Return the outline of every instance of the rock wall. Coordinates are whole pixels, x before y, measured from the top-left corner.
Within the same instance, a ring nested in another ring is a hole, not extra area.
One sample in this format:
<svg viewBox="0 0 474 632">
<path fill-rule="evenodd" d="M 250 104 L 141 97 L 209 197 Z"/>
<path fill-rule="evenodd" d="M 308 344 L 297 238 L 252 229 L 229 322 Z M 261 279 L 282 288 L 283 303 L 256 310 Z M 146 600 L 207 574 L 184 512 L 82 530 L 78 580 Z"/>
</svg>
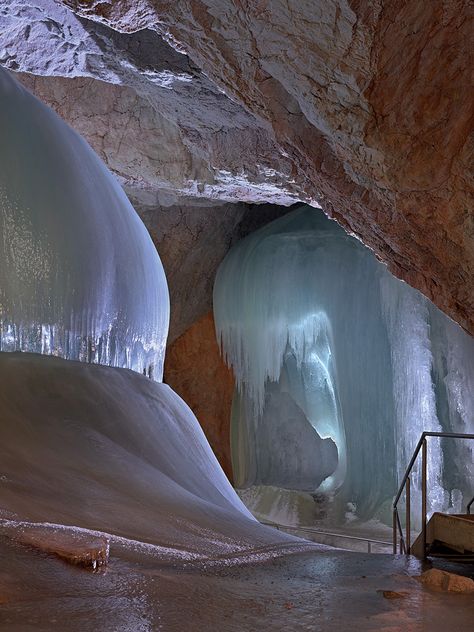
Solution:
<svg viewBox="0 0 474 632">
<path fill-rule="evenodd" d="M 223 0 L 139 0 L 119 0 L 113 3 L 64 0 L 75 12 L 125 32 L 146 28 L 154 29 L 178 50 L 185 51 L 196 65 L 231 97 L 253 114 L 276 140 L 278 152 L 289 158 L 295 182 L 304 200 L 318 199 L 329 215 L 336 217 L 347 230 L 356 234 L 399 276 L 418 288 L 462 325 L 474 334 L 474 231 L 472 161 L 474 154 L 471 68 L 472 64 L 472 24 L 469 6 L 461 0 L 421 3 L 417 0 L 329 0 L 324 2 Z"/>
<path fill-rule="evenodd" d="M 216 339 L 212 312 L 209 312 L 191 327 L 168 348 L 166 357 L 164 381 L 186 401 L 198 419 L 215 454 L 229 479 L 232 480 L 232 469 L 230 447 L 230 416 L 234 385 L 233 373 L 224 363 L 221 357 Z"/>
<path fill-rule="evenodd" d="M 32 74 L 36 79 L 22 77 L 28 87 L 82 133 L 106 162 L 111 170 L 118 174 L 127 190 L 148 204 L 159 204 L 187 196 L 228 201 L 268 202 L 290 204 L 298 200 L 298 192 L 292 177 L 290 160 L 278 153 L 271 133 L 250 113 L 239 104 L 231 100 L 184 55 L 176 51 L 153 30 L 125 34 L 77 16 L 54 0 L 13 0 L 0 7 L 0 64 L 15 72 Z"/>
</svg>

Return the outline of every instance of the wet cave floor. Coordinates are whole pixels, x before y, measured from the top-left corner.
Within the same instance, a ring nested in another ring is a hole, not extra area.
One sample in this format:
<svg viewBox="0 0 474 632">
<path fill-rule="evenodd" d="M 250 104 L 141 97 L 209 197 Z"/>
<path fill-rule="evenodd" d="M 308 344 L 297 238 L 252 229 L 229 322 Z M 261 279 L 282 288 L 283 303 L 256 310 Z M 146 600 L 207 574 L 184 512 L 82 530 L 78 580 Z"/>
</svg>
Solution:
<svg viewBox="0 0 474 632">
<path fill-rule="evenodd" d="M 110 561 L 105 571 L 93 572 L 74 567 L 52 556 L 2 538 L 0 542 L 0 630 L 20 632 L 53 630 L 85 632 L 101 630 L 118 632 L 185 631 L 239 632 L 259 630 L 364 631 L 454 631 L 471 629 L 474 613 L 474 595 L 438 593 L 421 586 L 414 577 L 423 571 L 418 561 L 399 556 L 354 553 L 326 548 L 313 552 L 288 555 L 257 564 L 240 566 L 220 564 L 176 568 L 164 566 L 135 551 L 111 551 Z"/>
</svg>

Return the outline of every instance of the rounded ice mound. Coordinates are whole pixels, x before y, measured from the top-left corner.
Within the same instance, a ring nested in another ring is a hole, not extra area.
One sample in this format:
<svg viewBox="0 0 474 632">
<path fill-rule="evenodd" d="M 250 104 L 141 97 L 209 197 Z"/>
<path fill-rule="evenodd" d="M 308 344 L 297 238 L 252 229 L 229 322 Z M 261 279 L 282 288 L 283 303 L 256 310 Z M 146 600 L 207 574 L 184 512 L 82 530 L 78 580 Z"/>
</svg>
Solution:
<svg viewBox="0 0 474 632">
<path fill-rule="evenodd" d="M 0 149 L 0 351 L 21 350 L 134 369 L 161 380 L 169 317 L 169 297 L 166 279 L 160 259 L 148 233 L 118 183 L 89 145 L 50 109 L 25 90 L 4 70 L 0 69 L 0 128 L 2 140 Z"/>
</svg>

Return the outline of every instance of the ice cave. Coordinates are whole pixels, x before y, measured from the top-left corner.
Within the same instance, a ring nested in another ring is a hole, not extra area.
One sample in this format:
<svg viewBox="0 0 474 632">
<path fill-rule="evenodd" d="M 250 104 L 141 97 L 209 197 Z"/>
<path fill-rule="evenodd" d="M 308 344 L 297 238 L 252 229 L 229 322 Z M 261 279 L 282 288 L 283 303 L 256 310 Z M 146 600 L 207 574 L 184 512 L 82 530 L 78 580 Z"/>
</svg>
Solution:
<svg viewBox="0 0 474 632">
<path fill-rule="evenodd" d="M 71 524 L 82 528 L 99 527 L 107 533 L 121 531 L 134 537 L 167 540 L 166 530 L 181 520 L 180 537 L 186 539 L 187 522 L 211 529 L 222 518 L 225 532 L 233 521 L 252 531 L 255 523 L 223 475 L 192 412 L 168 386 L 138 378 L 89 365 L 93 363 L 130 368 L 160 382 L 169 317 L 168 289 L 161 261 L 141 221 L 116 182 L 88 145 L 52 112 L 1 69 L 1 125 L 8 132 L 2 172 L 2 336 L 2 432 L 6 432 L 2 453 L 3 511 L 40 523 Z M 144 503 L 153 488 L 153 494 L 139 520 L 133 520 L 132 497 Z M 25 489 L 25 498 L 8 489 L 11 481 Z M 53 498 L 42 498 L 42 488 L 56 488 Z M 200 538 L 196 533 L 190 544 L 192 550 Z M 24 172 L 34 174 L 31 181 L 21 178 Z M 70 463 L 80 476 L 66 472 Z M 94 506 L 108 509 L 94 516 Z M 41 355 L 64 358 L 65 363 Z M 10 453 L 14 443 L 19 453 Z M 49 465 L 53 452 L 55 468 Z M 30 125 L 24 130 L 23 119 Z M 160 514 L 159 527 L 154 523 Z"/>
<path fill-rule="evenodd" d="M 243 488 L 272 486 L 326 496 L 328 520 L 343 521 L 348 507 L 360 519 L 376 518 L 390 524 L 393 490 L 397 488 L 422 431 L 474 432 L 472 415 L 474 387 L 474 340 L 417 291 L 392 276 L 370 251 L 318 210 L 304 205 L 240 241 L 229 253 L 217 272 L 214 294 L 214 307 L 217 337 L 237 380 L 232 413 L 232 453 L 236 486 Z M 447 508 L 458 514 L 472 497 L 473 464 L 463 443 L 454 449 L 437 439 L 430 448 L 431 512 Z M 420 494 L 419 470 L 413 476 L 414 495 Z"/>
<path fill-rule="evenodd" d="M 0 547 L 0 632 L 129 632 L 372 631 L 468 629 L 474 613 L 474 251 L 469 61 L 472 39 L 463 3 L 402 5 L 385 0 L 376 9 L 355 3 L 239 3 L 232 0 L 174 3 L 90 3 L 77 0 L 16 0 L 0 4 Z"/>
</svg>

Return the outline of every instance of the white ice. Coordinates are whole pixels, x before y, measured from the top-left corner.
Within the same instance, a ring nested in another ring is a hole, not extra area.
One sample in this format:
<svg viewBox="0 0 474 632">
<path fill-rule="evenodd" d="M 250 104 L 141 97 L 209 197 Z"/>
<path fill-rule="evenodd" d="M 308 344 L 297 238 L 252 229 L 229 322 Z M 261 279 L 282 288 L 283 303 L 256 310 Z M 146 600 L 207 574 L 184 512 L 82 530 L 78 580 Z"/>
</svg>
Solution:
<svg viewBox="0 0 474 632">
<path fill-rule="evenodd" d="M 95 530 L 112 535 L 112 545 L 146 551 L 149 555 L 171 562 L 249 556 L 255 560 L 276 551 L 297 550 L 311 545 L 259 524 L 246 509 L 227 480 L 191 410 L 170 388 L 129 370 L 83 363 L 26 353 L 0 353 L 0 406 L 2 413 L 0 428 L 0 519 L 63 525 Z"/>
<path fill-rule="evenodd" d="M 233 462 L 239 487 L 263 484 L 298 490 L 308 489 L 308 476 L 312 476 L 314 492 L 336 494 L 335 510 L 342 518 L 349 501 L 359 517 L 365 519 L 375 516 L 389 520 L 391 502 L 422 430 L 473 431 L 474 341 L 415 289 L 394 278 L 369 250 L 316 209 L 304 206 L 255 232 L 232 249 L 218 270 L 214 292 L 214 309 L 218 339 L 237 380 L 232 423 Z M 450 445 L 447 440 L 429 442 L 430 510 L 460 508 L 473 496 L 468 481 L 473 472 L 472 447 L 466 441 Z M 303 471 L 294 468 L 286 451 L 308 464 L 308 437 L 302 432 L 281 431 L 288 407 L 271 405 L 276 392 L 287 394 L 305 415 L 308 428 L 337 444 L 340 469 L 320 483 L 320 474 L 326 470 L 318 449 L 314 449 L 314 462 Z M 418 470 L 414 478 L 415 495 L 420 482 Z M 273 423 L 272 433 L 265 427 Z M 269 476 L 278 466 L 280 471 Z"/>
<path fill-rule="evenodd" d="M 157 380 L 161 379 L 169 316 L 169 300 L 166 280 L 158 254 L 144 226 L 115 179 L 88 144 L 50 109 L 25 90 L 4 70 L 0 68 L 0 127 L 2 139 L 0 149 L 0 351 L 22 350 L 129 368 L 150 374 Z"/>
</svg>

